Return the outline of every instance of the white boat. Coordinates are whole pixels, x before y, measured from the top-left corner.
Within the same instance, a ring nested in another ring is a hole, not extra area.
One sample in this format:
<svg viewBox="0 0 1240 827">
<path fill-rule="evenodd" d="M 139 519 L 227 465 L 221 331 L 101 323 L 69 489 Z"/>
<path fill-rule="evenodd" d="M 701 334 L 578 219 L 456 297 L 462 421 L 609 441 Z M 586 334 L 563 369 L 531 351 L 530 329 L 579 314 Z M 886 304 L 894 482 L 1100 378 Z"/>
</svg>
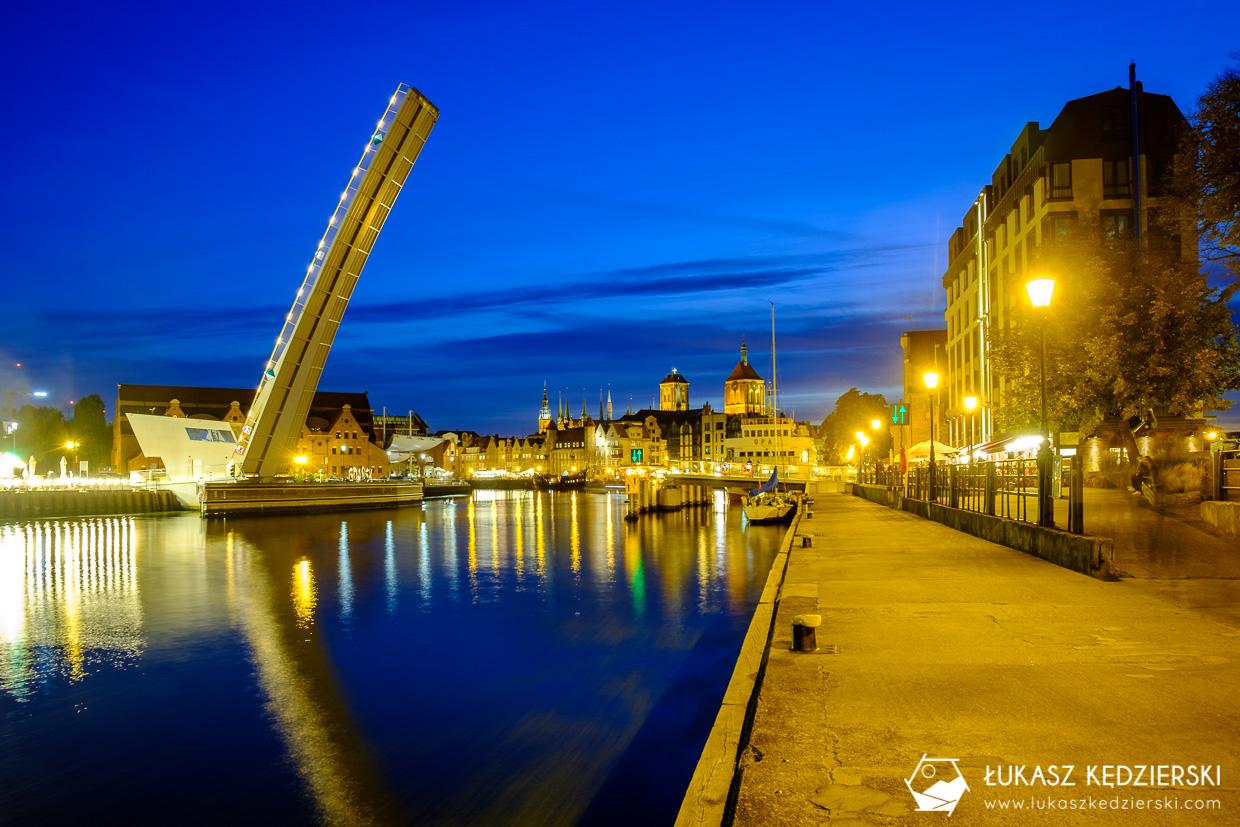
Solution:
<svg viewBox="0 0 1240 827">
<path fill-rule="evenodd" d="M 790 521 L 795 512 L 798 500 L 796 496 L 789 492 L 778 489 L 778 476 L 776 471 L 766 483 L 746 496 L 742 497 L 743 514 L 749 523 L 780 523 Z"/>
</svg>

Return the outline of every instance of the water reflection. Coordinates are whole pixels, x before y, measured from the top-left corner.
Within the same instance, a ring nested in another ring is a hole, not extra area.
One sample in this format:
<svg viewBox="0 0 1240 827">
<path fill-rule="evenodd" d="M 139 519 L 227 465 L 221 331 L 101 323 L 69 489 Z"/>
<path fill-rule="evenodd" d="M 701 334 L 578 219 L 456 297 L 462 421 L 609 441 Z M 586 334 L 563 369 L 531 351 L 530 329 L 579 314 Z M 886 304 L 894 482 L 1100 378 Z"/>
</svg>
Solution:
<svg viewBox="0 0 1240 827">
<path fill-rule="evenodd" d="M 61 675 L 73 683 L 85 679 L 93 662 L 104 660 L 118 667 L 134 663 L 143 650 L 142 623 L 143 615 L 138 586 L 134 529 L 130 518 L 40 522 L 0 526 L 0 690 L 22 701 L 47 680 Z"/>
<path fill-rule="evenodd" d="M 134 760 L 153 773 L 201 709 L 218 703 L 232 710 L 213 725 L 227 731 L 228 755 L 211 773 L 245 779 L 215 820 L 265 807 L 330 824 L 407 823 L 589 823 L 614 819 L 668 821 L 693 769 L 780 537 L 779 529 L 745 530 L 727 504 L 624 523 L 622 497 L 583 493 L 478 492 L 467 502 L 427 502 L 421 510 L 201 522 L 195 517 L 58 521 L 0 527 L 0 701 L 23 702 L 39 691 L 48 721 L 69 698 L 67 687 L 100 685 L 143 703 L 177 704 L 162 726 L 128 733 Z M 47 752 L 37 718 L 0 755 Z M 72 746 L 86 766 L 109 760 L 109 745 L 82 738 Z M 123 795 L 102 783 L 90 792 L 97 810 L 124 812 Z M 47 808 L 53 782 L 32 771 L 13 788 L 48 791 L 39 806 Z M 165 664 L 176 664 L 177 690 L 143 678 Z M 189 795 L 175 777 L 163 781 L 170 795 Z M 267 748 L 274 731 L 283 761 Z"/>
</svg>

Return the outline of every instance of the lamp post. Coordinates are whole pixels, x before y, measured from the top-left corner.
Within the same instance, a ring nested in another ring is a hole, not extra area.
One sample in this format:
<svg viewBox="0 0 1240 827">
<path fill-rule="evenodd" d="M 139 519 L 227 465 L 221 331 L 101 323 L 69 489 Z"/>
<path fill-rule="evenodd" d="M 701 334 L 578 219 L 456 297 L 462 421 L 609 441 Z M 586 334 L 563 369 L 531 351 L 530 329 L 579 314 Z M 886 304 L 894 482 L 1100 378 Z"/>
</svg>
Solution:
<svg viewBox="0 0 1240 827">
<path fill-rule="evenodd" d="M 975 439 L 974 418 L 974 412 L 978 405 L 978 399 L 974 396 L 969 396 L 964 399 L 964 405 L 969 415 L 969 425 L 970 429 L 969 446 L 969 454 L 970 462 L 973 462 L 973 447 Z"/>
<path fill-rule="evenodd" d="M 863 474 L 865 457 L 865 450 L 869 441 L 863 431 L 857 431 L 855 434 L 857 440 L 861 447 L 861 450 L 859 460 L 859 472 Z"/>
<path fill-rule="evenodd" d="M 1039 443 L 1037 458 L 1038 472 L 1038 525 L 1054 527 L 1053 503 L 1051 496 L 1051 450 L 1048 437 L 1046 402 L 1045 349 L 1045 317 L 1051 301 L 1055 284 L 1054 279 L 1043 276 L 1031 280 L 1025 285 L 1032 305 L 1038 311 L 1040 345 L 1041 409 Z"/>
<path fill-rule="evenodd" d="M 938 385 L 939 376 L 937 372 L 932 370 L 923 374 L 923 379 L 927 388 L 930 392 L 930 439 L 929 462 L 929 473 L 930 477 L 928 489 L 928 501 L 933 502 L 937 501 L 937 496 L 935 476 L 934 433 L 934 391 Z"/>
<path fill-rule="evenodd" d="M 72 441 L 68 441 L 65 445 L 66 450 L 73 451 L 74 457 L 74 467 L 76 468 L 80 467 L 78 457 L 78 450 L 81 446 L 81 442 Z"/>
<path fill-rule="evenodd" d="M 873 431 L 877 434 L 883 426 L 883 420 L 876 418 L 871 420 L 871 426 Z M 872 455 L 875 461 L 875 484 L 879 483 L 877 472 L 878 470 L 878 464 L 877 455 L 873 454 Z"/>
</svg>

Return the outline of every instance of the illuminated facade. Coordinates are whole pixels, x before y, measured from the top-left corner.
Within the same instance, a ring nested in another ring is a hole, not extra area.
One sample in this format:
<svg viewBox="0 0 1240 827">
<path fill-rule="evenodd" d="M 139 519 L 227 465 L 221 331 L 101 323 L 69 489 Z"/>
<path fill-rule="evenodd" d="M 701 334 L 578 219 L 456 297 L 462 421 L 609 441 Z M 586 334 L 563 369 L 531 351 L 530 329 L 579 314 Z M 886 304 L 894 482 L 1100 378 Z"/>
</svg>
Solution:
<svg viewBox="0 0 1240 827">
<path fill-rule="evenodd" d="M 388 462 L 366 393 L 345 393 L 320 391 L 315 394 L 297 442 L 277 473 L 285 474 L 298 470 L 294 457 L 305 456 L 308 461 L 300 466 L 307 472 L 345 478 L 364 474 L 373 477 L 387 476 L 389 469 Z M 238 433 L 245 419 L 242 410 L 252 402 L 254 389 L 202 388 L 183 386 L 136 385 L 118 383 L 117 414 L 114 420 L 112 467 L 123 474 L 167 465 L 160 459 L 143 455 L 125 413 L 133 413 L 229 422 Z M 179 465 L 185 458 L 178 457 L 170 461 Z"/>
<path fill-rule="evenodd" d="M 733 415 L 762 416 L 766 415 L 766 393 L 765 382 L 748 361 L 748 349 L 743 339 L 741 347 L 741 358 L 725 382 L 725 398 L 724 413 Z"/>
<path fill-rule="evenodd" d="M 689 409 L 688 391 L 689 382 L 673 368 L 672 372 L 666 376 L 660 383 L 660 411 L 685 411 Z"/>
<path fill-rule="evenodd" d="M 988 356 L 991 333 L 1009 326 L 1012 308 L 1027 304 L 1024 288 L 1039 246 L 1052 238 L 1068 234 L 1080 223 L 1096 224 L 1105 235 L 1146 237 L 1157 233 L 1159 203 L 1186 119 L 1169 96 L 1143 92 L 1132 68 L 1128 90 L 1121 87 L 1067 103 L 1049 128 L 1041 129 L 1036 121 L 1027 123 L 948 241 L 948 267 L 941 280 L 947 295 L 945 316 L 948 330 L 942 399 L 949 421 L 943 440 L 954 445 L 989 441 L 994 434 L 994 411 L 1004 393 L 1005 379 L 992 369 Z M 971 415 L 965 410 L 963 399 L 977 396 L 979 408 Z"/>
</svg>

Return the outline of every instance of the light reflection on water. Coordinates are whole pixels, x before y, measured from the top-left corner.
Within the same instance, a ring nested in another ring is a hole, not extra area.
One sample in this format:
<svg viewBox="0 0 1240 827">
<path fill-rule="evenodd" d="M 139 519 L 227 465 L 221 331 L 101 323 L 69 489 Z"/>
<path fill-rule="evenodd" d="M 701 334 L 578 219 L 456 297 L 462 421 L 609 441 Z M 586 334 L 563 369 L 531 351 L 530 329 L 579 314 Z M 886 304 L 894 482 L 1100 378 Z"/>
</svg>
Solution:
<svg viewBox="0 0 1240 827">
<path fill-rule="evenodd" d="M 622 497 L 587 493 L 476 492 L 469 501 L 430 501 L 422 509 L 203 522 L 196 517 L 82 519 L 0 526 L 0 706 L 7 738 L 0 741 L 0 807 L 54 821 L 72 805 L 39 769 L 78 761 L 83 780 L 99 774 L 100 762 L 118 760 L 174 801 L 192 798 L 197 785 L 228 789 L 197 816 L 207 823 L 231 818 L 334 823 L 587 824 L 671 822 L 713 718 L 782 532 L 748 527 L 725 504 L 624 523 Z M 144 821 L 127 791 L 83 781 L 92 812 L 123 814 L 130 824 Z M 60 712 L 69 706 L 87 709 L 96 728 L 126 727 L 126 744 L 97 743 L 65 724 Z M 191 779 L 162 767 L 170 750 L 202 764 L 204 777 Z M 125 705 L 138 709 L 149 727 L 120 718 Z"/>
</svg>

